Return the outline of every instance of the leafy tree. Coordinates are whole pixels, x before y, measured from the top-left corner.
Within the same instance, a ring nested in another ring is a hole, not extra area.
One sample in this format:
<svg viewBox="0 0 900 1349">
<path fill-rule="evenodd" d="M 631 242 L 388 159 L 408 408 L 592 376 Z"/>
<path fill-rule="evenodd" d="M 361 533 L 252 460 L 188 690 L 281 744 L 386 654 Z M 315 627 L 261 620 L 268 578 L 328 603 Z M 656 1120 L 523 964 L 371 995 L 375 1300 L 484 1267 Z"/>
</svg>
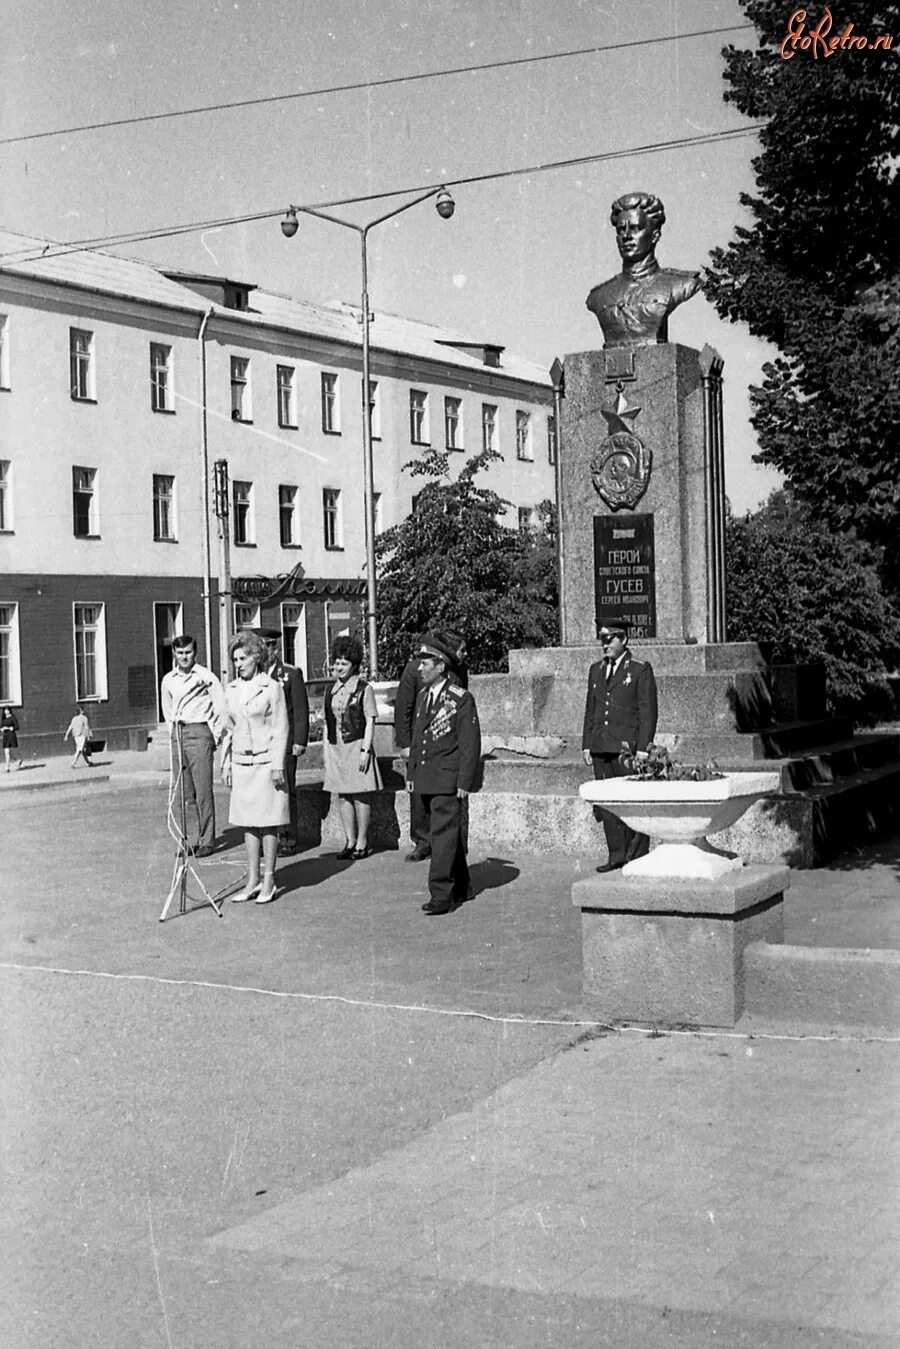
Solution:
<svg viewBox="0 0 900 1349">
<path fill-rule="evenodd" d="M 882 592 L 871 546 L 849 535 L 835 536 L 787 493 L 777 492 L 758 512 L 726 522 L 728 641 L 757 640 L 770 646 L 774 663 L 821 661 L 825 664 L 830 712 L 868 723 L 892 716 L 893 703 L 886 676 L 900 654 L 900 615 Z"/>
<path fill-rule="evenodd" d="M 852 531 L 875 545 L 885 582 L 900 591 L 896 518 L 900 501 L 900 289 L 896 248 L 900 235 L 900 184 L 896 164 L 900 145 L 900 84 L 896 51 L 839 49 L 829 56 L 800 49 L 784 60 L 778 49 L 792 8 L 777 0 L 742 0 L 743 8 L 758 30 L 761 45 L 755 50 L 725 49 L 727 99 L 749 117 L 764 120 L 760 130 L 761 153 L 753 162 L 757 191 L 740 197 L 753 225 L 738 227 L 730 245 L 713 251 L 703 287 L 723 317 L 746 322 L 751 332 L 776 344 L 781 354 L 765 366 L 763 386 L 750 390 L 761 461 L 782 471 L 794 495 L 838 532 Z M 874 3 L 859 8 L 856 32 L 900 35 L 900 4 Z M 840 37 L 847 20 L 834 18 L 829 37 Z M 807 35 L 826 11 L 808 11 Z"/>
<path fill-rule="evenodd" d="M 414 476 L 426 478 L 412 514 L 376 539 L 381 663 L 385 672 L 402 670 L 417 639 L 430 626 L 451 628 L 465 634 L 473 674 L 505 669 L 509 648 L 552 643 L 558 636 L 557 584 L 554 510 L 549 501 L 538 506 L 539 526 L 532 530 L 512 530 L 502 522 L 510 504 L 477 480 L 482 470 L 500 455 L 485 449 L 467 461 L 456 479 L 449 480 L 447 455 L 433 449 L 407 466 Z"/>
</svg>

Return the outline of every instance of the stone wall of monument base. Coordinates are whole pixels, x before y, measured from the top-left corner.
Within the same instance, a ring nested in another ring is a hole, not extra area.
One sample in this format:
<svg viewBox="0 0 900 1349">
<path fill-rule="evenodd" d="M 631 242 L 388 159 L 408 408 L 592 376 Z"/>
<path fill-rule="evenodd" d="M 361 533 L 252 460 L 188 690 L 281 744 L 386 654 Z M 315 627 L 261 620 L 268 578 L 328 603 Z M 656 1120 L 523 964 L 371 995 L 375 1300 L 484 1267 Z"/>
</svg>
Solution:
<svg viewBox="0 0 900 1349">
<path fill-rule="evenodd" d="M 587 804 L 569 795 L 487 791 L 472 794 L 468 800 L 469 855 L 476 862 L 480 856 L 556 855 L 562 859 L 573 856 L 596 857 L 599 864 L 607 858 L 604 832 Z M 757 802 L 736 825 L 709 840 L 715 846 L 740 855 L 746 862 L 779 863 L 805 868 L 815 864 L 812 804 L 800 797 L 781 797 Z M 338 811 L 319 784 L 311 784 L 298 790 L 301 836 L 307 846 L 329 845 L 342 846 L 343 836 Z M 374 847 L 407 848 L 409 837 L 409 800 L 404 790 L 386 790 L 374 795 L 369 841 Z"/>
</svg>

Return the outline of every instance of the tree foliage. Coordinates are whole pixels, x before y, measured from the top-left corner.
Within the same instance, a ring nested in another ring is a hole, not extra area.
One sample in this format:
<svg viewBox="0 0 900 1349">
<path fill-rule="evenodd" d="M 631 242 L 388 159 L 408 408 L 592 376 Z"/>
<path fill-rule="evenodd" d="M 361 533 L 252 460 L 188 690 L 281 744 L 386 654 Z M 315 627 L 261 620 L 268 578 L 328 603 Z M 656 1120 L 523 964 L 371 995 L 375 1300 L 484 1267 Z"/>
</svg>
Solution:
<svg viewBox="0 0 900 1349">
<path fill-rule="evenodd" d="M 539 524 L 533 529 L 517 531 L 502 523 L 510 504 L 477 480 L 482 470 L 500 455 L 486 449 L 468 460 L 455 480 L 449 480 L 447 455 L 433 450 L 407 466 L 414 475 L 426 479 L 411 515 L 376 540 L 381 664 L 385 672 L 400 673 L 421 633 L 430 626 L 454 629 L 466 636 L 469 669 L 474 673 L 505 670 L 509 648 L 550 644 L 558 638 L 557 580 L 554 507 L 546 501 L 537 508 Z"/>
<path fill-rule="evenodd" d="M 868 724 L 891 716 L 893 704 L 886 676 L 900 654 L 900 615 L 883 593 L 870 546 L 848 534 L 836 537 L 803 507 L 779 491 L 758 512 L 727 521 L 726 540 L 728 612 L 728 641 L 756 640 L 769 645 L 774 663 L 821 661 L 825 664 L 830 711 Z"/>
<path fill-rule="evenodd" d="M 786 61 L 778 50 L 792 8 L 776 0 L 741 0 L 761 39 L 757 50 L 725 49 L 726 99 L 748 117 L 765 120 L 759 132 L 762 152 L 753 162 L 757 191 L 740 197 L 754 223 L 737 228 L 728 248 L 715 249 L 703 285 L 722 317 L 747 322 L 751 332 L 777 345 L 781 355 L 765 366 L 763 386 L 750 390 L 760 461 L 781 470 L 794 494 L 837 531 L 852 531 L 878 547 L 883 578 L 898 590 L 897 517 L 900 504 L 900 282 L 896 260 L 900 227 L 900 182 L 896 170 L 900 141 L 900 83 L 896 50 L 837 50 L 830 56 L 799 49 Z M 900 4 L 874 3 L 852 9 L 858 33 L 900 35 Z M 825 10 L 809 11 L 805 31 L 813 28 Z M 835 16 L 830 36 L 840 35 L 847 19 Z"/>
</svg>

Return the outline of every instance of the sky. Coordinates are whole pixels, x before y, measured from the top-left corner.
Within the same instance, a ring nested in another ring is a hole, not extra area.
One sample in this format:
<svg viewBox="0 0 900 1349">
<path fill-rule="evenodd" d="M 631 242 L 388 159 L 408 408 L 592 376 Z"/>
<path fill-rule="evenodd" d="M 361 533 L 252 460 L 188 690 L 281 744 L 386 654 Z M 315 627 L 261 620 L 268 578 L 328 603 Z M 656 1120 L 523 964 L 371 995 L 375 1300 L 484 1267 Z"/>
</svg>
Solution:
<svg viewBox="0 0 900 1349">
<path fill-rule="evenodd" d="M 747 125 L 724 99 L 722 45 L 756 43 L 752 30 L 353 91 L 0 146 L 0 226 L 63 241 L 145 230 L 447 182 Z M 102 121 L 676 34 L 745 22 L 738 0 L 246 0 L 156 0 L 152 7 L 106 0 L 74 7 L 69 0 L 7 0 L 0 64 L 0 136 L 7 138 Z M 664 151 L 457 187 L 453 220 L 441 221 L 429 201 L 372 230 L 369 246 L 370 304 L 379 309 L 435 323 L 499 344 L 548 368 L 556 356 L 601 346 L 602 334 L 583 304 L 589 288 L 621 267 L 608 214 L 612 199 L 634 189 L 658 194 L 668 216 L 657 254 L 664 266 L 696 269 L 747 220 L 738 196 L 753 189 L 751 160 L 758 147 L 753 135 L 717 144 Z M 283 239 L 275 218 L 112 249 L 167 268 L 223 275 L 312 301 L 359 300 L 359 246 L 355 234 L 305 216 L 294 239 Z M 669 339 L 699 348 L 708 342 L 723 355 L 727 493 L 736 512 L 751 509 L 779 483 L 777 474 L 754 464 L 747 389 L 774 353 L 740 326 L 722 322 L 704 297 L 694 298 L 671 317 Z M 346 217 L 362 224 L 403 201 L 343 207 Z"/>
</svg>

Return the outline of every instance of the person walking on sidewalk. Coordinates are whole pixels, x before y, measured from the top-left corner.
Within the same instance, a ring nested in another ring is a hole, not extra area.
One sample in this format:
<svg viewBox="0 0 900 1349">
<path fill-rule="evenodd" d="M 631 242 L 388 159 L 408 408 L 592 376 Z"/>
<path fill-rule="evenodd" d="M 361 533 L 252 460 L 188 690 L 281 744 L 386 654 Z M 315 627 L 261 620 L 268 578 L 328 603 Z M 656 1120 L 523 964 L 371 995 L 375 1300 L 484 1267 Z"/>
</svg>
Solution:
<svg viewBox="0 0 900 1349">
<path fill-rule="evenodd" d="M 297 760 L 306 753 L 309 737 L 309 702 L 303 671 L 298 667 L 286 664 L 282 659 L 279 647 L 283 633 L 277 628 L 262 628 L 255 630 L 267 645 L 269 662 L 268 675 L 281 685 L 285 699 L 289 723 L 289 740 L 285 763 L 285 774 L 289 797 L 290 819 L 287 828 L 279 833 L 279 855 L 295 855 L 300 849 L 299 817 L 296 790 Z"/>
<path fill-rule="evenodd" d="M 289 806 L 284 763 L 290 734 L 285 699 L 280 684 L 267 675 L 268 653 L 265 641 L 251 631 L 242 631 L 232 640 L 229 649 L 237 676 L 225 688 L 225 716 L 227 728 L 222 751 L 222 778 L 231 791 L 229 823 L 243 828 L 247 862 L 247 876 L 243 890 L 231 897 L 233 902 L 255 901 L 266 905 L 277 897 L 275 874 L 278 849 L 278 832 L 289 822 Z"/>
<path fill-rule="evenodd" d="M 394 725 L 395 741 L 403 759 L 408 760 L 416 702 L 422 683 L 419 657 L 414 655 L 407 663 L 400 677 L 394 705 Z M 421 797 L 417 792 L 411 792 L 409 801 L 410 817 L 410 836 L 413 847 L 403 860 L 410 862 L 425 860 L 431 855 L 428 834 L 428 821 Z M 454 682 L 463 689 L 468 688 L 468 676 L 465 660 L 466 650 L 464 640 L 458 633 L 448 631 L 444 633 L 455 646 L 454 662 L 449 672 Z"/>
<path fill-rule="evenodd" d="M 472 695 L 449 677 L 459 647 L 447 633 L 427 632 L 418 653 L 423 686 L 416 700 L 408 764 L 408 790 L 421 796 L 428 827 L 428 837 L 431 854 L 428 879 L 430 898 L 421 908 L 428 916 L 445 915 L 473 895 L 463 836 L 463 805 L 475 784 L 481 750 L 481 736 L 476 705 Z"/>
<path fill-rule="evenodd" d="M 0 712 L 0 742 L 2 746 L 7 773 L 11 771 L 11 755 L 15 753 L 17 769 L 21 767 L 21 755 L 18 749 L 18 720 L 10 707 L 4 706 Z"/>
<path fill-rule="evenodd" d="M 371 816 L 371 794 L 381 788 L 382 781 L 374 749 L 374 735 L 377 707 L 374 689 L 359 673 L 363 657 L 362 643 L 353 637 L 341 636 L 335 640 L 332 652 L 335 683 L 326 691 L 324 705 L 326 732 L 323 744 L 325 776 L 323 789 L 337 797 L 345 843 L 336 856 L 342 860 L 361 860 L 369 855 L 368 834 Z"/>
<path fill-rule="evenodd" d="M 634 659 L 628 647 L 628 628 L 624 622 L 612 621 L 601 626 L 599 640 L 604 649 L 604 658 L 590 666 L 583 727 L 582 746 L 584 762 L 592 768 L 595 780 L 627 775 L 630 770 L 622 761 L 623 753 L 643 759 L 656 731 L 658 713 L 656 681 L 651 664 Z M 649 852 L 649 838 L 628 828 L 618 817 L 601 807 L 595 807 L 595 815 L 604 825 L 609 859 L 596 870 L 602 873 L 620 869 L 628 862 Z"/>
<path fill-rule="evenodd" d="M 161 682 L 161 700 L 163 715 L 169 729 L 173 770 L 181 773 L 185 794 L 189 832 L 194 836 L 187 846 L 199 857 L 209 856 L 214 850 L 216 829 L 213 777 L 215 743 L 220 738 L 224 701 L 222 686 L 216 675 L 197 661 L 197 646 L 194 637 L 185 634 L 174 637 L 172 643 L 174 665 Z M 178 752 L 179 732 L 181 747 L 180 758 Z"/>
<path fill-rule="evenodd" d="M 69 724 L 64 736 L 64 742 L 71 736 L 76 749 L 70 768 L 77 768 L 79 756 L 87 767 L 94 767 L 89 755 L 88 744 L 92 734 L 88 719 L 81 706 L 77 705 L 75 714 Z"/>
</svg>

